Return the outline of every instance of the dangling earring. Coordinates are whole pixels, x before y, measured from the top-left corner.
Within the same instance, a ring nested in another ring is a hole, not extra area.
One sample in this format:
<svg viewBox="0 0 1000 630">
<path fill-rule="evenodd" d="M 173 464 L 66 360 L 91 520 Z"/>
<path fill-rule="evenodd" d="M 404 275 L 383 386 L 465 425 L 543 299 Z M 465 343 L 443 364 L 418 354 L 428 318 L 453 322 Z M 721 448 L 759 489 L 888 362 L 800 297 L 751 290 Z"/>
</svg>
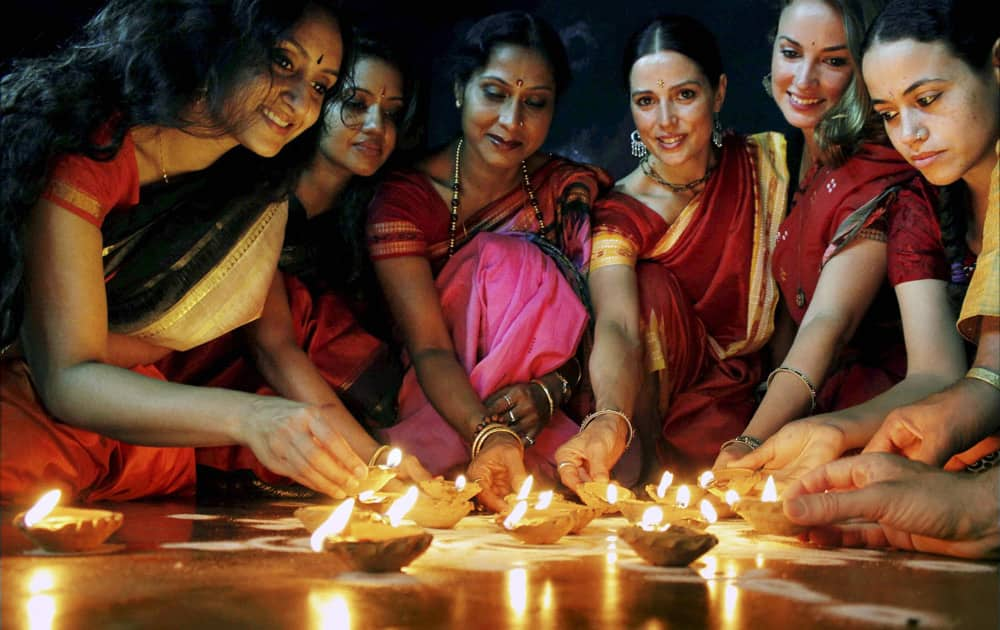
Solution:
<svg viewBox="0 0 1000 630">
<path fill-rule="evenodd" d="M 721 123 L 718 112 L 713 115 L 714 121 L 711 139 L 713 144 L 716 148 L 721 148 L 723 136 Z"/>
<path fill-rule="evenodd" d="M 769 97 L 773 97 L 772 80 L 772 76 L 770 72 L 769 72 L 763 76 L 762 81 L 762 87 L 765 92 Z"/>
<path fill-rule="evenodd" d="M 631 154 L 633 157 L 642 158 L 647 155 L 647 148 L 642 142 L 638 130 L 634 130 L 630 135 L 630 144 Z"/>
<path fill-rule="evenodd" d="M 455 101 L 455 105 L 457 109 L 461 109 L 462 107 L 462 102 L 461 98 L 456 97 Z"/>
</svg>

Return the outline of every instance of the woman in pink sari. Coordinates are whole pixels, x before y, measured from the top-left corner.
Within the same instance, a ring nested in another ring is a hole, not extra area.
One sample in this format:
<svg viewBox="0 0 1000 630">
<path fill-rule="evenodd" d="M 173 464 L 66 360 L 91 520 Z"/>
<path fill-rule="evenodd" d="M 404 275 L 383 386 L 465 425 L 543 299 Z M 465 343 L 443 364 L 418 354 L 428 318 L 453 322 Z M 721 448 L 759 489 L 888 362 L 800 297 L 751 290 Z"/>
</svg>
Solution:
<svg viewBox="0 0 1000 630">
<path fill-rule="evenodd" d="M 482 502 L 493 509 L 503 509 L 503 496 L 517 488 L 527 469 L 554 478 L 553 454 L 556 447 L 576 432 L 577 426 L 561 410 L 580 379 L 580 367 L 574 356 L 587 327 L 588 312 L 573 286 L 583 286 L 579 276 L 589 257 L 589 205 L 609 179 L 601 170 L 538 152 L 548 132 L 556 100 L 568 81 L 569 68 L 564 47 L 550 25 L 522 12 L 506 12 L 486 17 L 469 30 L 454 61 L 454 89 L 462 125 L 462 136 L 409 169 L 388 176 L 373 200 L 368 223 L 368 243 L 378 277 L 406 345 L 409 365 L 399 397 L 399 424 L 385 432 L 388 440 L 418 458 L 432 473 L 443 474 L 468 465 L 469 476 L 483 483 Z"/>
</svg>

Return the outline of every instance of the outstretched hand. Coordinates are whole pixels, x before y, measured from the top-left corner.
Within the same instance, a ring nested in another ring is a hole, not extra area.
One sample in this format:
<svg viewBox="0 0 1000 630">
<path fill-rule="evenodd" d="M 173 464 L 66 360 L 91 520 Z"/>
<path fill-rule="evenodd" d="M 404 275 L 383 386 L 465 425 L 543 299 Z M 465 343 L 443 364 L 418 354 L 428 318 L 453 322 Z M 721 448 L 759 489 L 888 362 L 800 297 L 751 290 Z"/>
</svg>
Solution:
<svg viewBox="0 0 1000 630">
<path fill-rule="evenodd" d="M 517 383 L 497 390 L 484 401 L 489 413 L 493 415 L 505 416 L 509 427 L 520 435 L 530 445 L 547 424 L 551 418 L 548 402 L 538 385 L 530 383 Z"/>
<path fill-rule="evenodd" d="M 503 498 L 517 490 L 527 476 L 523 461 L 523 451 L 513 436 L 500 434 L 488 437 L 477 456 L 470 464 L 467 470 L 467 477 L 478 482 L 483 490 L 477 495 L 479 502 L 489 509 L 498 512 L 505 511 L 507 505 Z"/>
<path fill-rule="evenodd" d="M 844 453 L 844 432 L 833 425 L 805 420 L 797 420 L 789 423 L 768 439 L 758 448 L 740 458 L 726 462 L 728 467 L 761 469 L 772 474 L 777 481 L 788 481 L 800 478 L 817 467 L 834 460 Z"/>
<path fill-rule="evenodd" d="M 615 416 L 595 419 L 585 429 L 567 441 L 556 450 L 555 457 L 561 482 L 575 492 L 580 484 L 589 481 L 609 481 L 610 471 L 618 461 L 625 449 L 626 437 L 620 434 Z"/>
</svg>

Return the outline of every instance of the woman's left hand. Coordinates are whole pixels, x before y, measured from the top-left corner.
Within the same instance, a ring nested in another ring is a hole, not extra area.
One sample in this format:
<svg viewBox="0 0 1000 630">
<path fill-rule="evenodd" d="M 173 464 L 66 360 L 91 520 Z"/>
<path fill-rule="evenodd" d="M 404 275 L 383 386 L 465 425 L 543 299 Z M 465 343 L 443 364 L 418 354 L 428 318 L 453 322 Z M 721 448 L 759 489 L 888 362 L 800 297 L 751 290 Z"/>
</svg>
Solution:
<svg viewBox="0 0 1000 630">
<path fill-rule="evenodd" d="M 484 401 L 490 413 L 505 417 L 509 427 L 518 433 L 529 447 L 533 445 L 535 437 L 542 431 L 551 418 L 549 402 L 539 384 L 533 383 L 517 383 L 497 390 Z"/>
<path fill-rule="evenodd" d="M 504 497 L 517 491 L 527 475 L 523 462 L 523 453 L 522 448 L 511 434 L 501 434 L 488 437 L 477 456 L 470 464 L 467 470 L 467 478 L 478 481 L 482 489 L 477 499 L 488 508 L 496 512 L 505 511 L 507 507 Z"/>
</svg>

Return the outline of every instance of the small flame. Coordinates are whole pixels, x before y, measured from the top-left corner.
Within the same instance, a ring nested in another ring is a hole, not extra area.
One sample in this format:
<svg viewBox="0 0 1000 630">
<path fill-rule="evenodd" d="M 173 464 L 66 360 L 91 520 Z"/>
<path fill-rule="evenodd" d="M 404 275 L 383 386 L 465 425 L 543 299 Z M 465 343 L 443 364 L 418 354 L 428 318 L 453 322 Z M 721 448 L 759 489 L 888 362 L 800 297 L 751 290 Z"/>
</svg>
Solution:
<svg viewBox="0 0 1000 630">
<path fill-rule="evenodd" d="M 653 506 L 646 509 L 643 514 L 642 519 L 639 525 L 641 528 L 647 531 L 652 531 L 663 521 L 664 515 L 662 508 L 658 506 Z"/>
<path fill-rule="evenodd" d="M 398 467 L 401 463 L 403 454 L 399 448 L 394 448 L 389 451 L 387 458 L 386 467 L 390 468 L 394 468 Z"/>
<path fill-rule="evenodd" d="M 717 512 L 707 499 L 702 499 L 699 506 L 701 513 L 709 524 L 717 522 L 718 518 Z"/>
<path fill-rule="evenodd" d="M 519 501 L 511 512 L 504 521 L 503 526 L 507 529 L 511 529 L 517 525 L 523 517 L 527 511 L 528 507 L 527 501 L 522 500 Z"/>
<path fill-rule="evenodd" d="M 376 502 L 375 491 L 371 490 L 367 490 L 358 494 L 357 500 L 364 503 L 372 503 Z"/>
<path fill-rule="evenodd" d="M 460 474 L 455 481 L 455 487 L 456 491 L 460 492 L 465 489 L 466 485 L 467 485 L 467 481 L 465 476 Z"/>
<path fill-rule="evenodd" d="M 616 484 L 612 483 L 607 486 L 606 495 L 606 501 L 610 504 L 615 504 L 618 499 L 618 488 Z"/>
<path fill-rule="evenodd" d="M 739 494 L 733 489 L 730 489 L 725 492 L 724 498 L 725 502 L 731 507 L 735 506 L 739 502 L 740 498 Z"/>
<path fill-rule="evenodd" d="M 698 485 L 702 488 L 707 488 L 715 479 L 714 475 L 711 470 L 706 470 L 699 476 L 698 481 Z"/>
<path fill-rule="evenodd" d="M 396 527 L 407 513 L 412 509 L 416 502 L 418 497 L 418 491 L 416 486 L 410 486 L 404 495 L 395 501 L 388 509 L 386 514 L 391 526 Z"/>
<path fill-rule="evenodd" d="M 58 503 L 61 497 L 61 491 L 57 489 L 49 492 L 42 496 L 36 504 L 29 510 L 25 514 L 23 518 L 24 525 L 29 528 L 32 527 L 45 518 L 55 507 Z"/>
<path fill-rule="evenodd" d="M 516 497 L 517 501 L 522 501 L 527 500 L 530 494 L 532 488 L 533 482 L 533 476 L 529 475 L 522 484 Z"/>
<path fill-rule="evenodd" d="M 776 486 L 772 475 L 769 475 L 760 499 L 765 502 L 776 502 L 778 497 L 777 495 Z"/>
<path fill-rule="evenodd" d="M 319 552 L 323 549 L 323 545 L 326 538 L 337 535 L 343 531 L 347 525 L 355 502 L 355 498 L 349 498 L 331 512 L 330 516 L 315 530 L 310 539 L 310 545 L 313 551 Z"/>
<path fill-rule="evenodd" d="M 664 499 L 667 489 L 671 486 L 673 479 L 673 474 L 668 471 L 665 471 L 662 476 L 657 489 L 657 495 L 660 499 Z"/>
<path fill-rule="evenodd" d="M 681 508 L 686 508 L 690 505 L 691 497 L 691 491 L 687 485 L 680 485 L 677 491 L 676 498 L 676 505 Z"/>
<path fill-rule="evenodd" d="M 551 489 L 543 492 L 541 492 L 538 497 L 538 500 L 535 506 L 535 510 L 544 510 L 548 508 L 552 502 L 554 493 Z"/>
</svg>

